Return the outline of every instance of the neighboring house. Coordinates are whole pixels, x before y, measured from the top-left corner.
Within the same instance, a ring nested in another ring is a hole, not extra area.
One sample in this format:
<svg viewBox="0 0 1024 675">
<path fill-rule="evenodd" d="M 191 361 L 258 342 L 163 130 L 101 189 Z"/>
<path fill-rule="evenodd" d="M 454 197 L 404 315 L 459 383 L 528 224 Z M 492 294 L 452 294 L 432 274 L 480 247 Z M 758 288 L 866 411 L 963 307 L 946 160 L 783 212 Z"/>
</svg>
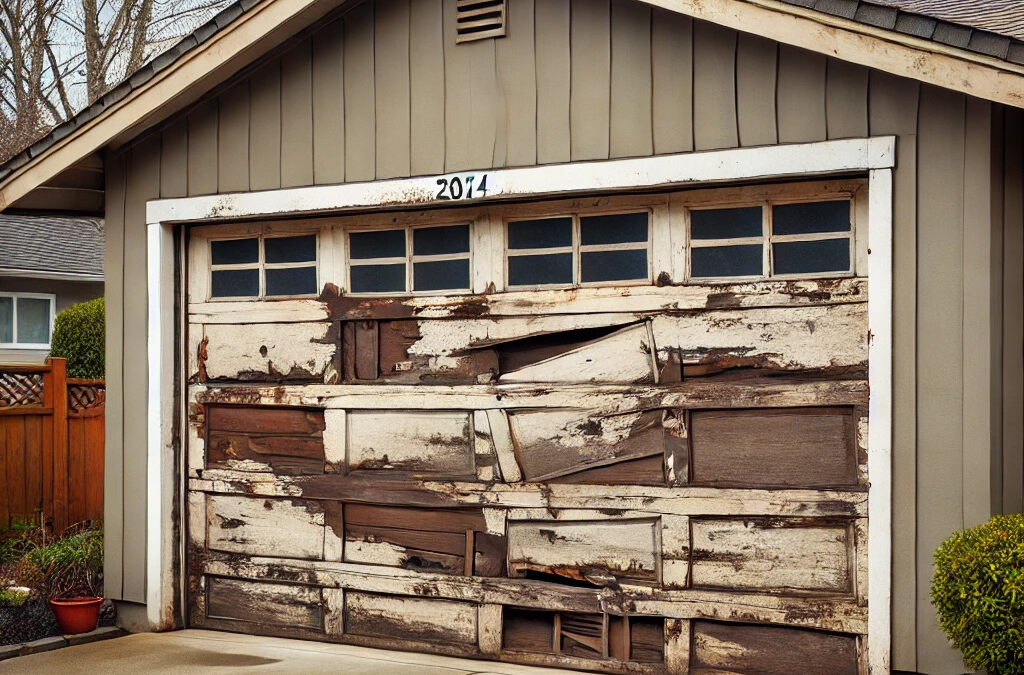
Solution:
<svg viewBox="0 0 1024 675">
<path fill-rule="evenodd" d="M 49 353 L 53 322 L 56 313 L 71 305 L 103 296 L 104 235 L 102 221 L 97 218 L 14 215 L 0 214 L 0 363 L 41 363 Z"/>
<path fill-rule="evenodd" d="M 1021 508 L 1024 497 L 1024 170 L 1024 23 L 1014 3 L 965 0 L 700 0 L 486 0 L 241 0 L 0 169 L 0 206 L 46 213 L 90 203 L 107 227 L 106 594 L 119 601 L 121 622 L 142 630 L 194 626 L 622 672 L 963 672 L 928 603 L 932 551 L 951 532 Z M 81 178 L 102 162 L 102 189 Z"/>
</svg>

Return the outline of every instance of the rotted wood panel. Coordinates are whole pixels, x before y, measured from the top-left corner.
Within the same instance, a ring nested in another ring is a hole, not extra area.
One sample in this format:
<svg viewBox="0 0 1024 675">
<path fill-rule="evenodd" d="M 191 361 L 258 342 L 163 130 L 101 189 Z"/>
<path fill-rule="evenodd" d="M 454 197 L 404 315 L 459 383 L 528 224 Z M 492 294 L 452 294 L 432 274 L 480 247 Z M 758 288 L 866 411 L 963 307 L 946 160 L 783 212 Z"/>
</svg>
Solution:
<svg viewBox="0 0 1024 675">
<path fill-rule="evenodd" d="M 436 642 L 475 645 L 477 641 L 477 605 L 470 603 L 375 594 L 351 591 L 347 593 L 345 599 L 344 622 L 346 632 L 357 635 L 393 638 L 431 643 Z"/>
<path fill-rule="evenodd" d="M 323 412 L 303 409 L 263 408 L 244 406 L 208 406 L 205 415 L 207 430 L 206 444 L 206 467 L 258 471 L 272 471 L 277 474 L 323 474 L 325 466 L 325 453 L 323 435 L 325 425 Z"/>
<path fill-rule="evenodd" d="M 270 553 L 284 558 L 323 559 L 326 519 L 324 506 L 317 502 L 301 499 L 277 499 L 242 497 L 230 495 L 207 495 L 206 503 L 207 517 L 207 544 L 213 550 L 252 554 Z M 340 533 L 331 532 L 332 537 L 339 537 Z"/>
<path fill-rule="evenodd" d="M 229 619 L 263 625 L 298 627 L 320 630 L 322 624 L 321 591 L 317 587 L 256 582 L 246 580 L 215 577 L 206 577 L 206 608 L 208 617 Z"/>
<path fill-rule="evenodd" d="M 810 675 L 855 675 L 859 673 L 856 640 L 853 636 L 782 627 L 719 623 L 707 621 L 694 621 L 692 629 L 691 675 L 713 675 L 758 673 L 766 675 L 790 675 L 795 672 Z"/>
<path fill-rule="evenodd" d="M 475 469 L 470 415 L 465 412 L 381 412 L 357 411 L 347 415 L 347 456 L 349 470 L 399 470 L 455 476 L 473 476 Z"/>
<path fill-rule="evenodd" d="M 192 330 L 200 330 L 202 335 L 201 350 L 196 355 L 192 372 L 204 374 L 207 380 L 277 381 L 296 380 L 312 380 L 323 381 L 328 370 L 336 361 L 340 346 L 331 323 L 308 324 L 255 324 L 192 326 Z"/>
</svg>

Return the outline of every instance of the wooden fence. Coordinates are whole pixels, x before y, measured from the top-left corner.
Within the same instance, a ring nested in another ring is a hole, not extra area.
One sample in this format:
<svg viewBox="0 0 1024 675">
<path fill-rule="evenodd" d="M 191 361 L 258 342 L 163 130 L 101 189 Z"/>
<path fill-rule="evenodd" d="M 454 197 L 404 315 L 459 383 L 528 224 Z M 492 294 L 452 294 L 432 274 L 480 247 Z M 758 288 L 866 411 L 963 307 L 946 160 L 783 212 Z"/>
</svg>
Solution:
<svg viewBox="0 0 1024 675">
<path fill-rule="evenodd" d="M 103 513 L 104 419 L 105 386 L 102 380 L 79 380 L 66 377 L 65 359 L 51 358 L 42 366 L 0 366 L 0 532 L 17 522 L 43 522 L 58 532 L 79 521 L 99 519 Z"/>
</svg>

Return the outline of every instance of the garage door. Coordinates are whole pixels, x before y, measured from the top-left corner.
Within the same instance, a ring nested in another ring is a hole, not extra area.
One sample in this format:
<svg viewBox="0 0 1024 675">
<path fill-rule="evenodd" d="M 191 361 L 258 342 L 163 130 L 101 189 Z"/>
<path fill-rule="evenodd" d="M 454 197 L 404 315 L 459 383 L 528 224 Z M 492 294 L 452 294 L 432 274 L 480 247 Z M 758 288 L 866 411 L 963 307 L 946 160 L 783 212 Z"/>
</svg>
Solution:
<svg viewBox="0 0 1024 675">
<path fill-rule="evenodd" d="M 867 279 L 858 220 L 864 185 L 850 181 L 337 218 L 314 221 L 209 226 L 191 231 L 189 249 L 187 545 L 188 622 L 191 626 L 617 672 L 866 673 L 867 589 Z"/>
</svg>

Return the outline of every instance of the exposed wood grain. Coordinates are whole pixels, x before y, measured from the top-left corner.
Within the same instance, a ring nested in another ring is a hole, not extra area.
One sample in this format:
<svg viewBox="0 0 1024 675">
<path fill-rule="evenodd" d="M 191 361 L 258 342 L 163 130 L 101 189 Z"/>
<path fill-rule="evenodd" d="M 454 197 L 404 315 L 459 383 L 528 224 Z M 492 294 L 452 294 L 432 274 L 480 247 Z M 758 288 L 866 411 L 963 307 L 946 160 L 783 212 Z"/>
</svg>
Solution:
<svg viewBox="0 0 1024 675">
<path fill-rule="evenodd" d="M 694 146 L 696 150 L 703 150 L 738 147 L 738 134 L 735 89 L 735 64 L 737 32 L 708 22 L 698 21 L 693 25 L 693 112 Z"/>
<path fill-rule="evenodd" d="M 210 616 L 264 624 L 301 627 L 319 630 L 322 625 L 322 614 L 320 589 L 304 586 L 264 583 L 217 577 L 207 577 L 207 610 Z"/>
<path fill-rule="evenodd" d="M 826 102 L 826 56 L 786 45 L 780 45 L 778 60 L 777 108 L 778 122 L 778 139 L 780 143 L 790 143 L 820 141 L 827 138 L 825 106 Z"/>
<path fill-rule="evenodd" d="M 693 648 L 690 672 L 703 674 L 740 673 L 756 672 L 768 675 L 787 675 L 796 671 L 812 675 L 854 675 L 858 672 L 855 638 L 850 636 L 779 627 L 734 625 L 697 620 L 693 626 Z"/>
<path fill-rule="evenodd" d="M 374 7 L 373 3 L 366 3 L 355 7 L 345 15 L 344 48 L 345 161 L 345 177 L 347 181 L 372 180 L 375 176 L 375 94 L 373 32 Z"/>
<path fill-rule="evenodd" d="M 477 608 L 474 604 L 431 599 L 410 598 L 372 594 L 349 590 L 346 594 L 345 611 L 345 624 L 347 632 L 360 635 L 391 637 L 424 642 L 443 642 L 469 644 L 477 644 Z"/>
<path fill-rule="evenodd" d="M 651 17 L 652 101 L 653 151 L 658 154 L 689 151 L 693 149 L 693 71 L 692 18 L 681 14 L 654 7 Z"/>
<path fill-rule="evenodd" d="M 752 34 L 741 33 L 738 37 L 736 60 L 736 88 L 739 144 L 743 146 L 768 145 L 778 143 L 775 100 L 777 71 L 778 43 Z"/>
<path fill-rule="evenodd" d="M 651 9 L 647 5 L 626 0 L 611 0 L 611 21 L 610 126 L 609 157 L 647 156 L 653 153 L 652 106 L 653 78 L 652 74 Z"/>
<path fill-rule="evenodd" d="M 610 105 L 609 101 L 611 48 L 610 33 L 610 0 L 571 0 L 571 39 L 570 128 L 572 161 L 609 158 Z"/>
<path fill-rule="evenodd" d="M 436 174 L 444 172 L 445 152 L 445 137 L 438 131 L 444 128 L 445 112 L 445 89 L 444 34 L 442 22 L 442 0 L 417 0 L 410 4 L 409 66 L 410 70 L 410 167 L 412 175 Z"/>
<path fill-rule="evenodd" d="M 537 164 L 544 164 L 570 161 L 570 111 L 571 73 L 570 44 L 570 0 L 546 0 L 535 4 L 535 25 L 536 63 L 541 65 L 536 69 L 537 85 Z"/>
<path fill-rule="evenodd" d="M 391 0 L 374 3 L 374 84 L 376 112 L 375 118 L 376 128 L 376 179 L 410 176 L 410 2 L 406 0 Z"/>
<path fill-rule="evenodd" d="M 250 78 L 251 113 L 250 117 L 249 152 L 250 188 L 254 190 L 281 188 L 281 141 L 282 135 L 281 122 L 281 60 L 273 60 Z"/>
<path fill-rule="evenodd" d="M 380 412 L 360 411 L 351 413 L 347 417 L 348 446 L 347 451 L 349 469 L 410 471 L 449 476 L 475 477 L 475 465 L 471 434 L 472 428 L 468 414 L 464 412 Z"/>
<path fill-rule="evenodd" d="M 316 184 L 341 183 L 344 179 L 345 144 L 344 127 L 344 22 L 337 19 L 312 36 L 312 55 L 313 177 Z"/>
<path fill-rule="evenodd" d="M 211 432 L 231 432 L 255 434 L 269 434 L 319 437 L 324 428 L 324 419 L 322 411 L 281 408 L 261 408 L 230 406 L 209 406 L 206 410 L 206 421 Z"/>
<path fill-rule="evenodd" d="M 306 500 L 282 500 L 240 497 L 228 495 L 207 495 L 207 545 L 214 550 L 251 554 L 270 552 L 282 557 L 306 559 L 323 559 L 325 517 L 321 506 Z"/>
</svg>

